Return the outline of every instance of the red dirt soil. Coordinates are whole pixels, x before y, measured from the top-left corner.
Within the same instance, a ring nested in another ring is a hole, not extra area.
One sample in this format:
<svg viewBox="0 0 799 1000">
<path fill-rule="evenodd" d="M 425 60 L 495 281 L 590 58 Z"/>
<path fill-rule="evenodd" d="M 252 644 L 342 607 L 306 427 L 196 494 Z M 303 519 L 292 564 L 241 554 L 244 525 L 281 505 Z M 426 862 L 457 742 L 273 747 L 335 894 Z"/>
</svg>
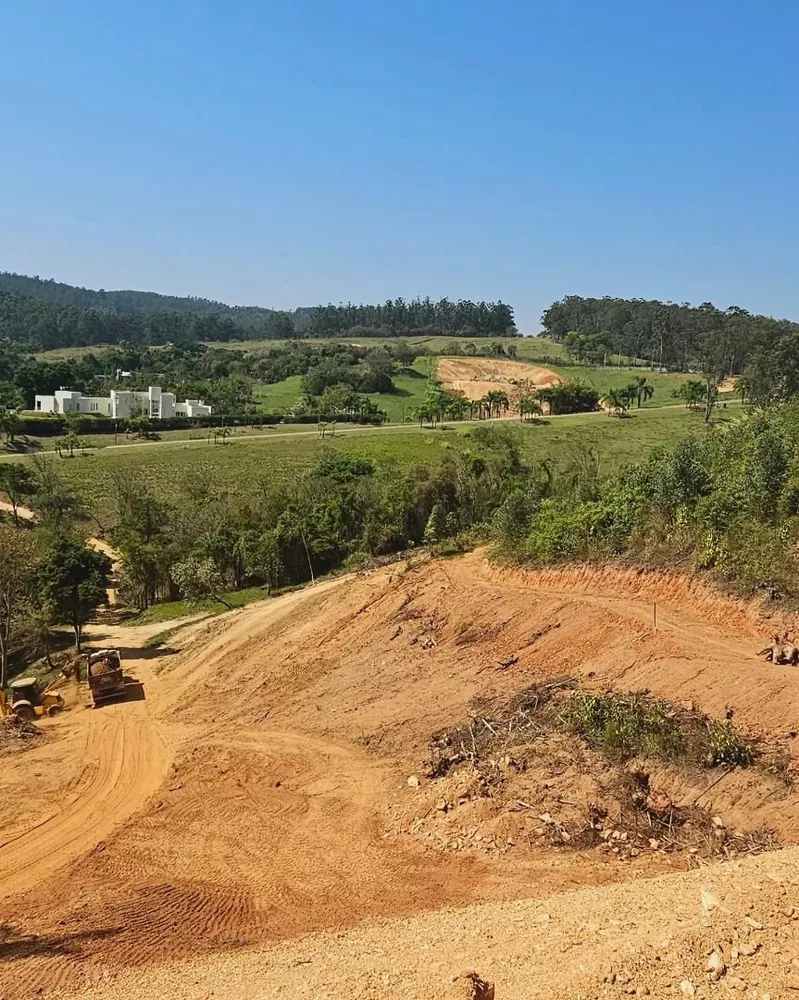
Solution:
<svg viewBox="0 0 799 1000">
<path fill-rule="evenodd" d="M 482 399 L 490 391 L 506 391 L 513 407 L 521 389 L 519 383 L 526 383 L 536 389 L 546 388 L 561 382 L 560 376 L 546 368 L 523 362 L 489 358 L 444 357 L 440 359 L 436 372 L 445 389 L 457 392 L 463 392 L 468 400 Z"/>
<path fill-rule="evenodd" d="M 0 944 L 0 997 L 13 998 L 92 986 L 92 996 L 207 996 L 209 990 L 178 991 L 183 967 L 211 981 L 224 952 L 242 945 L 271 946 L 306 934 L 351 928 L 356 952 L 382 918 L 407 918 L 396 931 L 420 950 L 419 927 L 434 937 L 438 910 L 442 927 L 487 926 L 475 904 L 548 897 L 568 889 L 634 881 L 687 862 L 655 853 L 630 860 L 526 844 L 496 852 L 441 850 L 402 821 L 429 799 L 427 778 L 412 788 L 405 779 L 421 772 L 431 732 L 466 719 L 473 698 L 508 696 L 535 682 L 569 673 L 596 689 L 644 689 L 722 718 L 730 707 L 740 727 L 769 736 L 789 758 L 796 755 L 799 672 L 763 663 L 754 655 L 764 628 L 758 610 L 677 576 L 588 568 L 530 573 L 498 569 L 476 553 L 452 561 L 426 560 L 325 583 L 186 628 L 178 655 L 152 656 L 127 649 L 125 669 L 143 682 L 146 699 L 92 710 L 77 706 L 50 725 L 48 743 L 3 762 L 2 791 L 33 803 L 18 820 L 0 810 L 0 890 L 4 894 Z M 732 827 L 769 826 L 786 843 L 799 841 L 799 801 L 790 787 L 740 771 L 699 789 L 705 806 Z M 345 973 L 354 997 L 434 996 L 439 991 L 412 992 L 379 964 L 360 983 L 357 963 Z M 271 988 L 299 989 L 291 969 L 306 945 L 287 943 L 273 954 L 292 957 Z M 484 954 L 469 932 L 467 954 L 436 952 L 435 967 Z M 333 995 L 329 970 L 308 982 L 307 996 Z M 538 920 L 525 909 L 494 912 L 489 920 Z M 237 981 L 240 996 L 257 996 L 254 982 Z M 330 947 L 308 939 L 317 963 Z M 206 955 L 201 966 L 165 965 Z M 159 994 L 161 968 L 171 989 Z M 653 601 L 657 602 L 658 630 L 653 630 Z M 685 789 L 675 777 L 673 796 Z"/>
</svg>

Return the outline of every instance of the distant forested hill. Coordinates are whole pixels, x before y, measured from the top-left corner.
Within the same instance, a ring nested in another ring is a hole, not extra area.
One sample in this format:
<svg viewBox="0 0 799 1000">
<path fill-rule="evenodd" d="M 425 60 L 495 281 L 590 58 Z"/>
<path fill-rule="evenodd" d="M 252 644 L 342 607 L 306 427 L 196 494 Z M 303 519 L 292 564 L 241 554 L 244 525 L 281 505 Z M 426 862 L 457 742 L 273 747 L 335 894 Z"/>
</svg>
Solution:
<svg viewBox="0 0 799 1000">
<path fill-rule="evenodd" d="M 0 292 L 12 293 L 63 306 L 74 306 L 85 309 L 101 309 L 120 314 L 137 315 L 151 315 L 156 312 L 171 311 L 201 314 L 240 312 L 250 314 L 264 314 L 273 310 L 254 307 L 232 307 L 223 303 L 193 296 L 182 297 L 143 291 L 128 290 L 110 291 L 89 289 L 70 285 L 50 279 L 31 277 L 10 272 L 0 272 Z"/>
<path fill-rule="evenodd" d="M 769 348 L 786 335 L 799 332 L 799 323 L 755 314 L 735 306 L 722 310 L 708 302 L 695 306 L 653 300 L 568 296 L 551 305 L 542 315 L 542 324 L 548 337 L 588 354 L 613 353 L 650 359 L 654 362 L 687 369 L 695 365 L 702 368 L 702 360 L 708 353 L 723 354 L 728 372 L 740 372 L 754 351 Z M 588 344 L 577 335 L 590 339 Z"/>
<path fill-rule="evenodd" d="M 203 298 L 168 296 L 150 292 L 93 290 L 8 272 L 0 272 L 0 337 L 34 350 L 121 343 L 154 344 L 304 337 L 323 338 L 347 336 L 390 337 L 411 334 L 497 337 L 516 334 L 512 309 L 503 303 L 418 299 L 407 301 L 400 298 L 377 305 L 332 305 L 298 308 L 293 313 L 255 306 L 232 306 Z"/>
</svg>

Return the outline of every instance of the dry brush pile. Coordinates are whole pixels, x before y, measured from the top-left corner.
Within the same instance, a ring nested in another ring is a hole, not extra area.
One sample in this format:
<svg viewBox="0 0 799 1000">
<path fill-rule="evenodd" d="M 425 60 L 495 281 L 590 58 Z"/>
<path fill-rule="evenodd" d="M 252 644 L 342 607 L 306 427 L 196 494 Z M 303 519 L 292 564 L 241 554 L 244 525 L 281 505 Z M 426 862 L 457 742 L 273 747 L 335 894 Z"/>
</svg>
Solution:
<svg viewBox="0 0 799 1000">
<path fill-rule="evenodd" d="M 706 790 L 735 767 L 761 766 L 757 742 L 739 734 L 730 718 L 717 722 L 697 712 L 651 698 L 648 694 L 592 693 L 579 689 L 573 677 L 563 677 L 527 688 L 510 699 L 476 702 L 466 722 L 437 732 L 431 737 L 425 769 L 431 802 L 427 813 L 409 823 L 410 832 L 428 835 L 449 849 L 473 848 L 506 850 L 520 844 L 566 848 L 595 848 L 618 855 L 636 857 L 646 850 L 667 853 L 686 851 L 699 857 L 732 856 L 774 847 L 775 837 L 766 829 L 730 830 L 721 818 L 693 803 L 691 794 L 677 801 L 659 787 L 658 774 L 664 770 L 680 776 L 686 789 Z"/>
</svg>

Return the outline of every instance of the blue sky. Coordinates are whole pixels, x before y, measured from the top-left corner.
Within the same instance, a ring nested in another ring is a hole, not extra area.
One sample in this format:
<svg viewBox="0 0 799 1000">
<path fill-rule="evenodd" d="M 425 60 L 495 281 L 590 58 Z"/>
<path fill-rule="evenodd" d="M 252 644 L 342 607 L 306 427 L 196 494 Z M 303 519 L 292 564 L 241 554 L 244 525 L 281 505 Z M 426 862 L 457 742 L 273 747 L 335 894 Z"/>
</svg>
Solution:
<svg viewBox="0 0 799 1000">
<path fill-rule="evenodd" d="M 404 0 L 400 3 L 142 0 L 128 4 L 26 0 L 0 10 L 0 94 L 0 267 L 93 287 L 145 289 L 279 307 L 421 295 L 502 299 L 514 305 L 521 330 L 536 333 L 542 308 L 564 294 L 639 296 L 730 305 L 799 319 L 797 156 L 799 144 L 799 3 L 779 0 L 560 1 Z"/>
</svg>

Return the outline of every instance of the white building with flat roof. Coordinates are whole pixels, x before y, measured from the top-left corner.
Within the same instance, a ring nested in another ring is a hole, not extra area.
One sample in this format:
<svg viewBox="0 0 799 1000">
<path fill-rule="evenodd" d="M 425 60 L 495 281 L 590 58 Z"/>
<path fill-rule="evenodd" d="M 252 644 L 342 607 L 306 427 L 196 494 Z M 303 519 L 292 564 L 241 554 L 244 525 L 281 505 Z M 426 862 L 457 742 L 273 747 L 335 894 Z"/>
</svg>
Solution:
<svg viewBox="0 0 799 1000">
<path fill-rule="evenodd" d="M 145 391 L 121 390 L 111 390 L 108 397 L 86 397 L 79 392 L 61 388 L 52 395 L 36 395 L 34 405 L 36 411 L 58 414 L 75 413 L 106 416 L 115 419 L 126 419 L 142 415 L 155 420 L 177 416 L 194 417 L 211 416 L 212 408 L 201 400 L 186 399 L 182 402 L 177 401 L 175 394 L 163 391 L 157 386 L 151 386 Z"/>
</svg>

